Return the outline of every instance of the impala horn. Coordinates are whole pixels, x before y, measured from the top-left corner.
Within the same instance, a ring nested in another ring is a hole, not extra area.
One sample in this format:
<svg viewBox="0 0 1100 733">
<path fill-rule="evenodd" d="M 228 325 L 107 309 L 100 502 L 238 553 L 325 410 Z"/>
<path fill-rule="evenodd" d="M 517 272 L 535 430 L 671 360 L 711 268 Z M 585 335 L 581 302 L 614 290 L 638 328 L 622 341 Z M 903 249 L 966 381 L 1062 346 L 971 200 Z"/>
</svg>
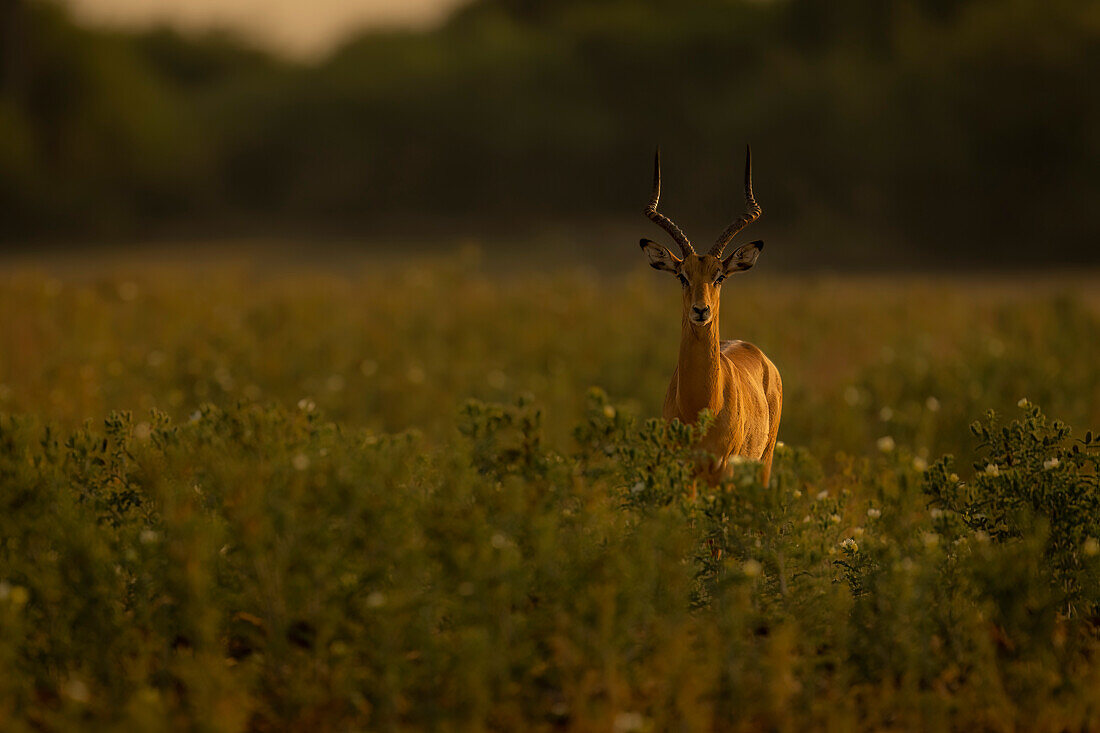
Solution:
<svg viewBox="0 0 1100 733">
<path fill-rule="evenodd" d="M 737 219 L 726 228 L 718 238 L 716 242 L 708 253 L 719 259 L 730 242 L 740 230 L 757 220 L 762 215 L 762 210 L 753 197 L 751 178 L 751 148 L 746 146 L 745 186 L 746 206 L 746 213 Z"/>
<path fill-rule="evenodd" d="M 678 244 L 684 257 L 695 253 L 693 246 L 680 228 L 671 220 L 657 211 L 660 194 L 660 153 L 658 147 L 655 156 L 653 190 L 647 207 L 644 213 L 648 218 L 666 231 Z"/>
</svg>

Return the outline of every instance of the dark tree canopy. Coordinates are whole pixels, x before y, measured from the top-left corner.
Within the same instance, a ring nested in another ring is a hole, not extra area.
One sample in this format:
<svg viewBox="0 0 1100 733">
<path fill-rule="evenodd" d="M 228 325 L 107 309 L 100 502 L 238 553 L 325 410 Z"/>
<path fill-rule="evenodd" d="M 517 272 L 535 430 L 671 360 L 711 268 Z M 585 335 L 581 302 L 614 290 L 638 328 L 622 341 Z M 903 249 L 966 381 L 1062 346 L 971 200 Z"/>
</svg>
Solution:
<svg viewBox="0 0 1100 733">
<path fill-rule="evenodd" d="M 711 237 L 734 211 L 740 152 L 748 141 L 757 153 L 757 193 L 771 225 L 808 258 L 827 247 L 878 263 L 950 254 L 954 260 L 992 264 L 1041 249 L 1047 264 L 1097 261 L 1100 179 L 1100 96 L 1088 92 L 1100 70 L 1100 47 L 1094 7 L 1083 0 L 827 0 L 703 0 L 687 4 L 670 0 L 476 0 L 436 31 L 364 33 L 312 67 L 280 61 L 227 36 L 187 37 L 168 30 L 124 34 L 78 28 L 54 5 L 3 0 L 4 53 L 0 54 L 0 236 L 134 233 L 176 226 L 216 229 L 227 221 L 259 228 L 288 220 L 355 234 L 445 220 L 474 235 L 490 223 L 529 228 L 566 221 L 636 222 L 646 194 L 647 169 L 655 142 L 666 149 L 667 201 L 698 237 Z"/>
</svg>

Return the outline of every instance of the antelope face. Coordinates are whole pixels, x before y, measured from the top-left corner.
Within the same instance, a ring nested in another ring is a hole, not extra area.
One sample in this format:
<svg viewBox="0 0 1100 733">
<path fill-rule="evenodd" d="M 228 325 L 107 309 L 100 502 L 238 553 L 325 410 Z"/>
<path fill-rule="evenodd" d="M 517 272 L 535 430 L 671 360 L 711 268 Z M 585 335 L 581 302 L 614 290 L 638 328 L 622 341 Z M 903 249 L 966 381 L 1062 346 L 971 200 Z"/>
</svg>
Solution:
<svg viewBox="0 0 1100 733">
<path fill-rule="evenodd" d="M 657 210 L 661 190 L 659 149 L 655 157 L 653 190 L 644 214 L 652 221 L 667 231 L 680 247 L 682 259 L 660 245 L 644 238 L 639 243 L 647 256 L 651 267 L 673 273 L 679 280 L 683 288 L 683 316 L 686 321 L 697 327 L 705 327 L 717 317 L 721 283 L 730 275 L 753 267 L 764 243 L 758 240 L 742 246 L 727 258 L 721 259 L 725 249 L 739 231 L 759 218 L 762 212 L 753 195 L 751 180 L 751 152 L 746 148 L 745 185 L 746 213 L 729 225 L 706 254 L 698 254 L 680 228 Z"/>
<path fill-rule="evenodd" d="M 685 253 L 683 260 L 677 257 L 664 247 L 647 239 L 642 239 L 639 244 L 649 259 L 650 267 L 673 273 L 680 282 L 683 292 L 682 302 L 684 318 L 695 326 L 707 326 L 718 313 L 721 284 L 729 275 L 747 270 L 753 266 L 763 246 L 763 241 L 755 241 L 741 247 L 722 261 L 712 254 Z"/>
</svg>

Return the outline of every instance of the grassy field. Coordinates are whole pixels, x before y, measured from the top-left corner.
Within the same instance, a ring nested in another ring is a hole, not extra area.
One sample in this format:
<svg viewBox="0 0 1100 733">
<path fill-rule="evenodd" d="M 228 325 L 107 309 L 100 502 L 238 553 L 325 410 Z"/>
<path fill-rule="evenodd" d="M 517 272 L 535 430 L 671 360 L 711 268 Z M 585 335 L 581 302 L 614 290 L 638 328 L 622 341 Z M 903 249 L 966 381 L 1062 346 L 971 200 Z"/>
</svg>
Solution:
<svg viewBox="0 0 1100 733">
<path fill-rule="evenodd" d="M 726 486 L 689 500 L 692 428 L 655 421 L 678 348 L 680 294 L 671 279 L 644 268 L 613 276 L 567 270 L 490 274 L 469 254 L 442 260 L 355 265 L 341 272 L 196 263 L 186 267 L 6 268 L 0 276 L 0 724 L 6 730 L 722 730 L 889 729 L 1074 730 L 1100 727 L 1100 496 L 1091 429 L 1100 426 L 1100 277 L 1084 275 L 1025 278 L 741 275 L 724 286 L 723 336 L 751 340 L 766 351 L 784 375 L 784 411 L 772 485 L 762 488 L 748 464 Z"/>
</svg>

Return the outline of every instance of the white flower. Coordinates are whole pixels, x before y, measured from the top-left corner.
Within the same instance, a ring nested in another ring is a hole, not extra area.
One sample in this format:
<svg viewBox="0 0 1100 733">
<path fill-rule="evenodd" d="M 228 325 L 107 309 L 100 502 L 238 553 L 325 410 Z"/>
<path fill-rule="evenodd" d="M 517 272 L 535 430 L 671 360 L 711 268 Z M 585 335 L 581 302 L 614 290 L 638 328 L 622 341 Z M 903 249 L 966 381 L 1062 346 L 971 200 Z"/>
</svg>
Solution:
<svg viewBox="0 0 1100 733">
<path fill-rule="evenodd" d="M 929 396 L 926 400 L 925 406 L 928 411 L 933 412 L 937 412 L 940 410 L 941 404 L 937 398 L 933 396 Z"/>
<path fill-rule="evenodd" d="M 763 568 L 761 563 L 754 559 L 748 559 L 742 563 L 742 570 L 745 575 L 749 577 L 757 577 L 761 575 Z"/>
<path fill-rule="evenodd" d="M 499 549 L 504 548 L 508 543 L 508 541 L 504 534 L 498 533 L 494 533 L 491 538 L 491 544 L 494 548 Z"/>
<path fill-rule="evenodd" d="M 998 466 L 991 463 L 986 465 L 984 472 L 986 475 L 993 476 L 1000 476 L 1000 471 Z"/>
<path fill-rule="evenodd" d="M 605 417 L 612 419 L 616 416 L 616 409 L 611 405 L 609 404 L 604 406 L 602 411 Z"/>
<path fill-rule="evenodd" d="M 146 528 L 141 531 L 139 537 L 139 541 L 143 544 L 150 544 L 156 542 L 158 539 L 158 533 L 152 529 Z"/>
<path fill-rule="evenodd" d="M 983 544 L 989 542 L 989 534 L 982 530 L 979 530 L 974 533 L 974 537 L 976 541 Z"/>
<path fill-rule="evenodd" d="M 497 369 L 489 371 L 486 376 L 486 380 L 489 386 L 494 389 L 501 390 L 507 386 L 507 376 L 502 370 Z"/>
<path fill-rule="evenodd" d="M 864 533 L 864 528 L 861 526 L 855 526 L 852 530 L 853 537 L 862 537 Z"/>
<path fill-rule="evenodd" d="M 918 456 L 913 458 L 912 464 L 914 469 L 919 472 L 923 472 L 927 470 L 928 466 L 927 462 L 923 457 Z"/>
<path fill-rule="evenodd" d="M 816 500 L 822 501 L 828 498 L 828 490 L 821 490 L 816 496 Z"/>
<path fill-rule="evenodd" d="M 792 494 L 794 498 L 799 498 L 802 496 L 802 492 L 800 490 L 796 489 L 795 489 Z"/>
<path fill-rule="evenodd" d="M 292 464 L 295 469 L 299 471 L 304 471 L 308 469 L 310 465 L 310 460 L 308 456 L 303 453 L 296 453 L 292 459 Z"/>
<path fill-rule="evenodd" d="M 1024 397 L 1026 398 L 1022 398 L 1017 402 L 1017 406 L 1021 408 L 1026 408 L 1029 404 L 1028 398 Z"/>
<path fill-rule="evenodd" d="M 921 540 L 926 547 L 934 547 L 939 544 L 940 539 L 939 535 L 933 532 L 922 533 Z"/>
<path fill-rule="evenodd" d="M 149 422 L 141 422 L 134 426 L 133 433 L 134 438 L 140 441 L 145 441 L 149 439 L 152 431 Z"/>
<path fill-rule="evenodd" d="M 957 473 L 951 473 L 948 477 L 949 481 L 953 483 L 959 483 L 960 479 L 960 478 Z"/>
<path fill-rule="evenodd" d="M 809 515 L 805 515 L 802 520 L 802 523 L 807 524 L 809 524 L 812 520 L 811 516 Z"/>
<path fill-rule="evenodd" d="M 378 591 L 374 591 L 367 596 L 365 601 L 368 608 L 380 608 L 386 604 L 387 600 L 384 594 Z"/>
<path fill-rule="evenodd" d="M 1100 543 L 1095 538 L 1089 537 L 1083 544 L 1082 551 L 1087 556 L 1095 556 L 1100 553 Z"/>
<path fill-rule="evenodd" d="M 785 448 L 785 444 L 783 441 L 779 441 L 777 440 L 775 444 L 775 448 L 777 449 L 781 449 Z"/>
<path fill-rule="evenodd" d="M 78 678 L 71 678 L 61 685 L 60 691 L 63 695 L 79 703 L 87 703 L 90 699 L 90 693 L 86 684 Z"/>
<path fill-rule="evenodd" d="M 885 422 L 891 420 L 894 414 L 893 409 L 889 406 L 885 406 L 881 408 L 879 414 L 880 420 Z"/>
<path fill-rule="evenodd" d="M 309 398 L 303 398 L 298 401 L 297 406 L 301 411 L 307 412 L 312 412 L 315 410 L 316 406 L 315 402 Z"/>
<path fill-rule="evenodd" d="M 932 508 L 930 511 L 930 516 L 934 519 L 938 519 L 943 517 L 944 513 L 942 509 L 938 508 Z"/>
<path fill-rule="evenodd" d="M 848 551 L 853 553 L 858 552 L 858 545 L 856 541 L 852 538 L 847 538 L 842 542 L 840 546 L 844 549 Z"/>
<path fill-rule="evenodd" d="M 876 443 L 878 450 L 885 452 L 890 452 L 894 450 L 896 446 L 892 436 L 883 436 L 878 439 Z"/>
<path fill-rule="evenodd" d="M 643 730 L 646 725 L 646 718 L 640 713 L 631 711 L 617 713 L 613 722 L 613 729 L 614 733 L 630 733 Z"/>
<path fill-rule="evenodd" d="M 1045 470 L 1050 470 L 1057 467 L 1060 463 L 1060 460 L 1056 457 L 1044 461 L 1043 466 Z"/>
<path fill-rule="evenodd" d="M 215 380 L 224 391 L 232 391 L 235 383 L 229 370 L 226 367 L 222 366 L 215 369 L 213 375 Z"/>
<path fill-rule="evenodd" d="M 879 518 L 881 515 L 881 510 L 877 508 L 872 507 L 867 510 L 867 516 L 871 518 Z"/>
<path fill-rule="evenodd" d="M 841 516 L 838 514 L 832 514 L 830 517 L 830 521 L 835 524 L 839 524 L 842 520 Z"/>
</svg>

